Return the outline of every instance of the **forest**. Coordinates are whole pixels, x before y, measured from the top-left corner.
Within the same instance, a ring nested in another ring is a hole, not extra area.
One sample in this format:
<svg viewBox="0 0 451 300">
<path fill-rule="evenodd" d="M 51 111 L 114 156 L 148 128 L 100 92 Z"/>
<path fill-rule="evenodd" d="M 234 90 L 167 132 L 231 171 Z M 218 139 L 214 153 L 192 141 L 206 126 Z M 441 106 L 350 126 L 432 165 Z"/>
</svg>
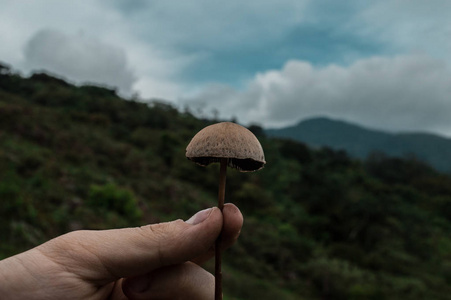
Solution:
<svg viewBox="0 0 451 300">
<path fill-rule="evenodd" d="M 239 242 L 223 254 L 225 299 L 451 299 L 451 177 L 412 158 L 393 158 L 381 153 L 373 153 L 364 160 L 352 159 L 347 153 L 326 148 L 314 149 L 293 140 L 266 137 L 263 128 L 256 124 L 248 127 L 259 139 L 264 149 L 267 163 L 263 170 L 253 173 L 228 172 L 226 202 L 234 202 L 243 212 L 245 220 Z M 186 159 L 185 150 L 191 138 L 203 127 L 223 120 L 197 118 L 187 109 L 182 111 L 163 101 L 140 102 L 135 99 L 123 99 L 112 89 L 91 85 L 76 86 L 44 73 L 36 73 L 28 77 L 14 72 L 9 66 L 0 64 L 0 259 L 22 252 L 54 237 L 74 230 L 118 228 L 187 218 L 200 209 L 214 206 L 216 202 L 219 166 L 213 165 L 203 168 Z M 212 263 L 205 268 L 212 270 Z"/>
</svg>

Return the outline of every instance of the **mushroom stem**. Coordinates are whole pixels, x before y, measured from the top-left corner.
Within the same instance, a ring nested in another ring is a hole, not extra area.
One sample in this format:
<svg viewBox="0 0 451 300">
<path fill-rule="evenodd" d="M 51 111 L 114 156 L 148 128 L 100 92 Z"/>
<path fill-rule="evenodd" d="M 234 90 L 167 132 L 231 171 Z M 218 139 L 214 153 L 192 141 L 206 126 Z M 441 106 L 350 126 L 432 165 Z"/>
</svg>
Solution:
<svg viewBox="0 0 451 300">
<path fill-rule="evenodd" d="M 220 249 L 221 235 L 223 234 L 220 234 L 215 243 L 215 300 L 223 300 L 222 293 L 222 281 L 221 260 L 221 247 Z M 219 182 L 218 203 L 218 208 L 222 211 L 224 206 L 225 192 L 226 178 L 227 164 L 228 158 L 221 158 L 220 163 L 220 178 Z"/>
<path fill-rule="evenodd" d="M 224 205 L 225 193 L 226 177 L 227 165 L 228 159 L 226 158 L 221 158 L 220 163 L 220 179 L 219 183 L 218 202 L 218 207 L 222 212 Z"/>
</svg>

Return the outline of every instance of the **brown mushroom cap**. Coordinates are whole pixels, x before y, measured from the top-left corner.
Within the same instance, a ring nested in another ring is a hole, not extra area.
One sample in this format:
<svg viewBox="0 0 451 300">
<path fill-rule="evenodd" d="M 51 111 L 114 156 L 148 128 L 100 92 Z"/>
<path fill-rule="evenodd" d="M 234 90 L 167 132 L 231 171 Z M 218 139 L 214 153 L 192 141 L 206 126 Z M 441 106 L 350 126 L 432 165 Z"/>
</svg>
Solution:
<svg viewBox="0 0 451 300">
<path fill-rule="evenodd" d="M 199 165 L 206 166 L 214 162 L 218 162 L 223 158 L 228 158 L 228 166 L 235 168 L 243 172 L 249 172 L 261 169 L 265 163 L 264 152 L 258 140 L 253 133 L 244 127 L 234 123 L 228 122 L 224 122 L 211 125 L 206 127 L 200 131 L 193 137 L 186 150 L 186 157 Z"/>
</svg>

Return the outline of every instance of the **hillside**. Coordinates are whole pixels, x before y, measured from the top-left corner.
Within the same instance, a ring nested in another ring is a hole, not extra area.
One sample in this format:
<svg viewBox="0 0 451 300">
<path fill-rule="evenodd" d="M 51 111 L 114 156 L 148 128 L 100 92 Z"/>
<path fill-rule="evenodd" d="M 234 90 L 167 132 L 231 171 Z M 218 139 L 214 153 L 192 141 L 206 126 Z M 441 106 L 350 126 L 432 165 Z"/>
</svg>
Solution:
<svg viewBox="0 0 451 300">
<path fill-rule="evenodd" d="M 419 160 L 429 164 L 438 170 L 451 174 L 451 139 L 431 134 L 421 133 L 402 133 L 394 134 L 362 127 L 358 125 L 342 121 L 325 118 L 312 118 L 300 122 L 294 126 L 278 129 L 268 129 L 266 131 L 269 136 L 289 138 L 302 142 L 314 147 L 319 147 L 326 146 L 338 150 L 344 150 L 354 157 L 362 159 L 366 159 L 371 153 L 377 152 L 381 152 L 391 156 L 400 157 L 413 156 Z"/>
<path fill-rule="evenodd" d="M 229 299 L 451 299 L 451 179 L 416 161 L 374 155 L 364 162 L 352 159 L 343 152 L 327 148 L 314 150 L 296 141 L 264 137 L 262 128 L 251 126 L 251 130 L 257 134 L 265 151 L 267 164 L 263 170 L 253 173 L 228 172 L 226 201 L 236 203 L 244 214 L 245 222 L 239 242 L 224 254 L 224 294 Z M 113 228 L 187 218 L 200 209 L 213 206 L 216 201 L 218 165 L 202 168 L 185 159 L 185 146 L 199 129 L 216 121 L 197 119 L 188 112 L 181 112 L 162 102 L 143 103 L 121 99 L 113 90 L 92 86 L 75 86 L 45 74 L 35 74 L 26 79 L 3 66 L 0 75 L 0 259 L 15 254 L 71 230 Z"/>
</svg>

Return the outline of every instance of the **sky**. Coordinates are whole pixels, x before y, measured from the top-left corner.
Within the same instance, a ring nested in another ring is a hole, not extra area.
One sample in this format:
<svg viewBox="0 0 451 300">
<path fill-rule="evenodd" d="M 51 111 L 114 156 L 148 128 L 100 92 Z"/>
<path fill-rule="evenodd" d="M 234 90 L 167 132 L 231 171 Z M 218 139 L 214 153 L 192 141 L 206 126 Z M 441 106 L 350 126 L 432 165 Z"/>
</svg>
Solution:
<svg viewBox="0 0 451 300">
<path fill-rule="evenodd" d="M 245 1 L 183 0 L 77 0 L 0 0 L 0 60 L 25 76 L 43 70 L 77 84 L 91 83 L 113 87 L 124 97 L 138 97 L 141 101 L 164 100 L 183 110 L 188 107 L 195 114 L 207 117 L 217 116 L 224 120 L 234 119 L 245 125 L 255 124 L 268 128 L 288 126 L 307 118 L 322 116 L 358 123 L 367 127 L 395 132 L 404 131 L 431 132 L 451 137 L 451 1 L 447 0 L 363 0 L 249 0 Z"/>
</svg>

